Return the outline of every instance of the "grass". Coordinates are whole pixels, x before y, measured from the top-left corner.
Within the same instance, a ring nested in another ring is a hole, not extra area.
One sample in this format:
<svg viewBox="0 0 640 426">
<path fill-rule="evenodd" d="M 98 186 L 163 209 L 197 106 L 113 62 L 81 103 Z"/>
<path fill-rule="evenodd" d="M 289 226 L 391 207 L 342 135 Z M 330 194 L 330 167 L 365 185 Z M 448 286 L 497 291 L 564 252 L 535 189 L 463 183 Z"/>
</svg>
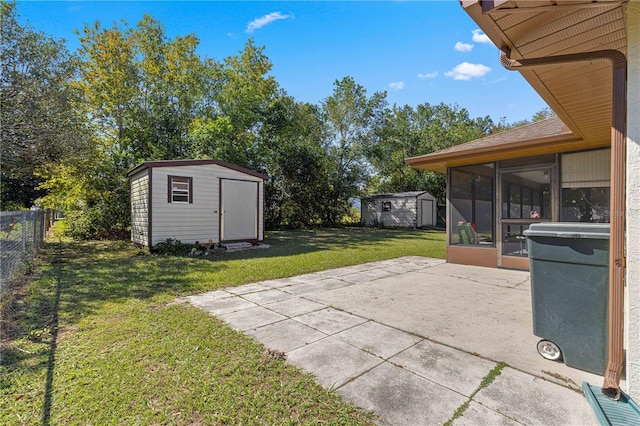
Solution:
<svg viewBox="0 0 640 426">
<path fill-rule="evenodd" d="M 0 355 L 0 424 L 371 424 L 373 416 L 342 400 L 339 394 L 325 390 L 314 382 L 313 377 L 280 360 L 266 357 L 262 346 L 213 317 L 175 298 L 218 288 L 408 255 L 444 257 L 444 233 L 354 228 L 347 229 L 269 233 L 265 242 L 273 246 L 269 249 L 216 255 L 211 258 L 167 257 L 150 255 L 123 242 L 48 242 L 35 263 L 35 276 L 22 295 L 18 323 L 22 333 L 3 340 Z"/>
<path fill-rule="evenodd" d="M 487 387 L 501 374 L 503 369 L 508 366 L 505 362 L 500 362 L 485 376 L 484 376 L 479 386 L 463 404 L 457 408 L 453 415 L 443 426 L 451 426 L 455 420 L 462 417 L 464 413 L 469 407 L 470 403 L 477 394 L 483 389 Z"/>
</svg>

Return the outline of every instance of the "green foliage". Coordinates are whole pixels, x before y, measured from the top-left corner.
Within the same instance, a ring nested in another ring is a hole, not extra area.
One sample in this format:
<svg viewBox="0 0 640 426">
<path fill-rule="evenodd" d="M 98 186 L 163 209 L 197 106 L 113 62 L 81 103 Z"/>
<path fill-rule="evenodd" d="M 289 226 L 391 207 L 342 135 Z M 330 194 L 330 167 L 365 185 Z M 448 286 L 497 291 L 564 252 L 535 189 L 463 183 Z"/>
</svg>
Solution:
<svg viewBox="0 0 640 426">
<path fill-rule="evenodd" d="M 444 202 L 445 176 L 409 168 L 403 160 L 408 157 L 426 154 L 480 137 L 499 128 L 488 117 L 472 119 L 464 108 L 439 104 L 388 108 L 385 91 L 370 94 L 350 76 L 335 81 L 332 94 L 316 105 L 297 102 L 282 89 L 271 74 L 272 64 L 264 50 L 249 39 L 240 52 L 219 62 L 198 56 L 199 39 L 194 35 L 168 37 L 162 23 L 147 14 L 133 27 L 123 21 L 104 28 L 98 21 L 77 31 L 80 47 L 76 57 L 65 50 L 63 43 L 18 23 L 15 3 L 2 2 L 2 85 L 0 112 L 2 125 L 0 208 L 29 207 L 38 197 L 43 206 L 64 211 L 71 218 L 68 232 L 76 238 L 105 238 L 111 235 L 125 235 L 130 224 L 128 171 L 143 161 L 191 158 L 215 158 L 262 172 L 270 177 L 265 186 L 265 221 L 267 228 L 297 228 L 355 222 L 350 214 L 351 200 L 367 193 L 427 190 Z M 549 109 L 535 114 L 534 121 L 551 115 Z"/>
<path fill-rule="evenodd" d="M 192 248 L 192 246 L 182 243 L 180 240 L 169 238 L 157 244 L 153 248 L 153 252 L 157 254 L 162 255 L 183 256 L 188 254 Z"/>
<path fill-rule="evenodd" d="M 123 210 L 123 203 L 118 203 L 114 202 L 101 204 L 78 210 L 68 211 L 66 219 L 67 227 L 65 235 L 77 240 L 90 240 L 116 239 L 126 240 L 131 236 L 126 226 L 128 220 L 128 216 Z"/>
<path fill-rule="evenodd" d="M 184 296 L 257 281 L 285 277 L 406 255 L 443 257 L 445 252 L 445 233 L 342 228 L 269 233 L 267 240 L 271 249 L 219 254 L 214 261 L 204 257 L 139 256 L 139 250 L 127 243 L 66 241 L 46 244 L 42 254 L 42 263 L 24 293 L 19 324 L 24 333 L 3 342 L 0 375 L 2 394 L 0 417 L 5 424 L 38 424 L 48 417 L 51 424 L 88 424 L 100 419 L 103 424 L 336 424 L 369 424 L 371 416 L 344 401 L 338 393 L 325 390 L 298 368 L 277 360 L 265 360 L 263 347 L 205 312 L 181 301 Z"/>
<path fill-rule="evenodd" d="M 368 149 L 368 157 L 376 172 L 369 190 L 374 193 L 426 190 L 439 199 L 439 203 L 444 203 L 445 195 L 445 175 L 410 168 L 405 162 L 404 158 L 427 154 L 482 137 L 488 133 L 491 123 L 489 117 L 472 119 L 466 109 L 443 104 L 433 105 L 425 103 L 414 108 L 407 106 L 400 108 L 396 106 L 387 111 L 385 125 L 379 128 L 379 140 Z"/>
<path fill-rule="evenodd" d="M 70 83 L 77 73 L 76 58 L 67 51 L 63 41 L 54 39 L 26 25 L 20 24 L 15 2 L 0 1 L 0 82 L 2 89 L 0 93 L 0 155 L 2 162 L 0 172 L 0 208 L 30 207 L 44 192 L 36 189 L 43 180 L 34 173 L 45 165 L 57 162 L 74 152 L 82 149 L 87 131 L 83 107 L 79 102 L 79 94 Z"/>
<path fill-rule="evenodd" d="M 376 216 L 372 221 L 370 225 L 371 228 L 384 229 L 385 227 L 384 221 L 383 220 L 379 220 Z"/>
<path fill-rule="evenodd" d="M 351 199 L 358 196 L 364 188 L 369 171 L 366 153 L 373 144 L 380 143 L 377 131 L 384 122 L 386 104 L 386 92 L 377 92 L 367 98 L 367 91 L 350 76 L 334 82 L 334 93 L 321 103 L 328 152 L 330 160 L 328 166 L 329 191 L 323 194 L 319 194 L 326 206 L 322 222 L 327 225 L 337 223 L 348 211 Z"/>
</svg>

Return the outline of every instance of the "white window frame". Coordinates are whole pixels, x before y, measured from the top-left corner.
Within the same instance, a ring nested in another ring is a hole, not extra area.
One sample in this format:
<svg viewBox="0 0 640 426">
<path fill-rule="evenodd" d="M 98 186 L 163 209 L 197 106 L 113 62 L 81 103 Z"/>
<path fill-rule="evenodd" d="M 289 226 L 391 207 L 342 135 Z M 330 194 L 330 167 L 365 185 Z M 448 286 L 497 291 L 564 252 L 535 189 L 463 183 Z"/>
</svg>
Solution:
<svg viewBox="0 0 640 426">
<path fill-rule="evenodd" d="M 168 178 L 168 202 L 178 204 L 189 204 L 193 203 L 193 177 L 177 176 L 169 176 Z"/>
</svg>

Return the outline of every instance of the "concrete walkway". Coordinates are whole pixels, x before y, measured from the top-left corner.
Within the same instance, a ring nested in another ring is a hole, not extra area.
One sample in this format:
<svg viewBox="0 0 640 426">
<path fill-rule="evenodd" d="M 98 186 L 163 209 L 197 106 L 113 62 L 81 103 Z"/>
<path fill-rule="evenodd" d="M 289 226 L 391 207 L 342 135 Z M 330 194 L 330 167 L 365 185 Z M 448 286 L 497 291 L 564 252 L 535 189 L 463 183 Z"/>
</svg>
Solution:
<svg viewBox="0 0 640 426">
<path fill-rule="evenodd" d="M 579 390 L 582 380 L 599 385 L 603 378 L 542 359 L 534 348 L 539 338 L 532 335 L 529 273 L 447 264 L 441 260 L 418 257 L 396 259 L 234 287 L 189 297 L 191 303 L 221 318 L 233 328 L 244 331 L 271 349 L 285 352 L 288 361 L 315 375 L 321 385 L 338 391 L 348 400 L 380 416 L 385 425 L 440 425 L 452 418 L 459 407 L 468 404 L 462 415 L 455 419 L 453 425 L 598 425 L 592 410 Z M 481 386 L 482 380 L 492 372 L 500 373 L 489 386 Z"/>
</svg>

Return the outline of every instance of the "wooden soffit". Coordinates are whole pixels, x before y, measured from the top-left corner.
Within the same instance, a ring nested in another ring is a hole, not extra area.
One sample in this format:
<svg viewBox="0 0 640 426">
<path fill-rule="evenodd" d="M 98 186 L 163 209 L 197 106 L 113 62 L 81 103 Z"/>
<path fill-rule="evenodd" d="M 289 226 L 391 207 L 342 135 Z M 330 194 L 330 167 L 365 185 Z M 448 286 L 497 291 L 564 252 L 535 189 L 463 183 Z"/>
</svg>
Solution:
<svg viewBox="0 0 640 426">
<path fill-rule="evenodd" d="M 626 55 L 627 48 L 625 15 L 627 0 L 461 0 L 463 8 L 499 49 L 510 48 L 512 59 L 547 58 L 551 56 L 577 54 L 607 50 L 616 50 Z M 599 146 L 610 143 L 612 106 L 612 75 L 610 62 L 601 58 L 568 64 L 539 66 L 520 70 L 521 74 L 570 129 L 587 146 Z"/>
</svg>

